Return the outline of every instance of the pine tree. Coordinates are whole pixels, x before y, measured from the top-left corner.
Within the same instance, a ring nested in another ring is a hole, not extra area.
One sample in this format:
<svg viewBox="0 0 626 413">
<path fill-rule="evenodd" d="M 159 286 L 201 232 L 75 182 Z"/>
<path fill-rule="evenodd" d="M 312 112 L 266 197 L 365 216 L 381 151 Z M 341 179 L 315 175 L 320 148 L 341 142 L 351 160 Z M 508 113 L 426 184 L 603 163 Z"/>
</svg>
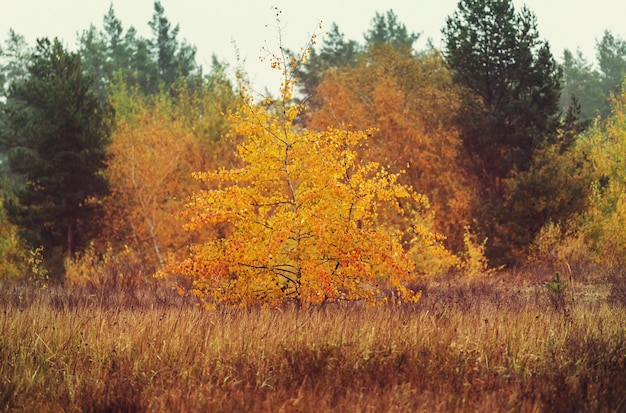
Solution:
<svg viewBox="0 0 626 413">
<path fill-rule="evenodd" d="M 524 228 L 531 222 L 520 222 L 513 200 L 522 199 L 520 190 L 529 196 L 528 185 L 516 185 L 513 179 L 528 171 L 541 153 L 557 143 L 560 151 L 566 151 L 573 140 L 568 138 L 571 131 L 579 129 L 576 118 L 563 121 L 559 106 L 561 91 L 562 70 L 553 57 L 547 42 L 540 40 L 535 15 L 525 7 L 517 13 L 511 0 L 461 0 L 455 13 L 448 18 L 443 33 L 446 44 L 445 56 L 455 81 L 466 89 L 463 107 L 459 117 L 462 139 L 470 157 L 473 170 L 480 181 L 481 204 L 476 217 L 480 227 L 481 237 L 488 237 L 487 252 L 491 261 L 498 264 L 511 263 L 521 258 L 519 254 L 540 226 L 552 218 L 539 203 L 529 204 L 525 216 L 533 218 L 533 229 Z M 533 176 L 531 181 L 546 186 L 534 189 L 543 196 L 550 198 L 559 195 L 551 192 L 550 176 Z M 542 172 L 551 171 L 543 167 Z"/>
<path fill-rule="evenodd" d="M 94 229 L 94 214 L 97 208 L 97 198 L 106 192 L 107 184 L 101 173 L 105 163 L 105 150 L 109 139 L 112 113 L 108 106 L 101 104 L 91 89 L 95 80 L 84 74 L 80 56 L 75 53 L 68 52 L 58 40 L 40 39 L 28 65 L 28 74 L 26 78 L 11 85 L 2 114 L 3 126 L 0 132 L 0 142 L 7 151 L 10 170 L 24 176 L 24 185 L 17 190 L 15 201 L 6 204 L 9 220 L 19 225 L 28 241 L 35 246 L 43 245 L 49 254 L 63 251 L 68 258 L 73 258 L 77 248 L 88 240 L 90 231 Z"/>
<path fill-rule="evenodd" d="M 167 85 L 173 84 L 179 76 L 187 78 L 198 72 L 195 62 L 195 57 L 196 49 L 184 42 L 180 43 L 177 38 L 180 29 L 179 24 L 172 28 L 168 19 L 166 18 L 164 9 L 160 1 L 154 2 L 154 12 L 153 17 L 149 24 L 152 30 L 153 36 L 151 43 L 154 59 L 157 64 L 159 80 L 163 82 Z"/>
</svg>

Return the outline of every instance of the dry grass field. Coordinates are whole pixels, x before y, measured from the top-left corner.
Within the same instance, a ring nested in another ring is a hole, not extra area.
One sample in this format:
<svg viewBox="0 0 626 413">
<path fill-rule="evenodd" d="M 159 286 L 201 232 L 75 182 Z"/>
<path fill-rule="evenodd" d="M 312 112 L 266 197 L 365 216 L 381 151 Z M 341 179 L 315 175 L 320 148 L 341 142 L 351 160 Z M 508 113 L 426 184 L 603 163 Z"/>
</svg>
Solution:
<svg viewBox="0 0 626 413">
<path fill-rule="evenodd" d="M 511 411 L 522 412 L 626 412 L 626 307 L 624 274 L 602 274 L 575 282 L 558 294 L 545 286 L 545 276 L 530 272 L 504 273 L 468 282 L 447 278 L 423 283 L 424 297 L 415 305 L 372 307 L 359 303 L 340 303 L 305 309 L 288 306 L 271 310 L 258 309 L 206 311 L 186 299 L 157 286 L 113 291 L 95 288 L 4 286 L 0 289 L 0 411 L 71 412 L 199 411 L 309 412 L 332 411 L 363 412 Z"/>
</svg>

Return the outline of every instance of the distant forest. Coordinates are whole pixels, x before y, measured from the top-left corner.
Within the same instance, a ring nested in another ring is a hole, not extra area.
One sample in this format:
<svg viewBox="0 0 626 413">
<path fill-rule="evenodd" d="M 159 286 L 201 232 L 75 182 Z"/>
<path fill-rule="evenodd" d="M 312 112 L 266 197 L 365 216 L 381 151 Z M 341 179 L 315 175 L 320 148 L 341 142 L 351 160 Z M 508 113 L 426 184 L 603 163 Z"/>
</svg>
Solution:
<svg viewBox="0 0 626 413">
<path fill-rule="evenodd" d="M 401 270 L 414 277 L 449 271 L 473 272 L 549 259 L 571 266 L 584 260 L 602 263 L 626 263 L 626 144 L 626 93 L 623 89 L 626 66 L 626 41 L 607 31 L 597 43 L 593 62 L 577 51 L 564 50 L 558 59 L 538 31 L 536 17 L 528 8 L 515 9 L 511 1 L 463 0 L 442 25 L 444 49 L 414 47 L 419 37 L 392 10 L 373 16 L 363 40 L 347 39 L 335 23 L 303 47 L 304 55 L 278 44 L 269 64 L 283 73 L 283 87 L 266 97 L 248 89 L 246 72 L 214 57 L 211 67 L 203 68 L 196 60 L 196 48 L 179 38 L 180 27 L 169 20 L 161 3 L 156 0 L 148 39 L 122 23 L 111 6 L 100 27 L 90 26 L 79 35 L 76 51 L 56 39 L 41 38 L 33 46 L 12 30 L 0 50 L 0 164 L 2 208 L 0 212 L 0 277 L 79 280 L 107 259 L 139 266 L 145 274 L 173 274 L 195 281 L 205 300 L 279 300 L 296 295 L 299 301 L 352 296 L 359 287 L 346 281 L 354 274 L 365 274 L 359 283 Z M 259 282 L 256 293 L 241 288 Z"/>
</svg>

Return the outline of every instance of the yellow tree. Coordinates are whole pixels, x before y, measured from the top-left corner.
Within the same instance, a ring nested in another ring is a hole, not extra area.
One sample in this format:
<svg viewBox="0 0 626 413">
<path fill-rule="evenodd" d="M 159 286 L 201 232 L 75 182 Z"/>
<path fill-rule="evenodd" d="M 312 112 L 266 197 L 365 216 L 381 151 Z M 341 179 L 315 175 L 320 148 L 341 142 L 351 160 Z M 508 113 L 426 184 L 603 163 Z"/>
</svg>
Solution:
<svg viewBox="0 0 626 413">
<path fill-rule="evenodd" d="M 197 141 L 184 123 L 182 118 L 173 116 L 172 102 L 164 93 L 147 102 L 146 98 L 121 86 L 113 95 L 114 105 L 120 114 L 112 137 L 106 174 L 110 182 L 112 195 L 107 200 L 106 236 L 108 241 L 131 246 L 152 264 L 159 265 L 165 263 L 168 253 L 181 250 L 188 240 L 188 234 L 181 230 L 175 216 L 183 208 L 185 195 L 189 196 L 198 185 L 190 176 L 199 163 L 198 158 Z"/>
<path fill-rule="evenodd" d="M 0 281 L 17 281 L 23 278 L 27 275 L 27 267 L 28 251 L 25 244 L 18 234 L 19 230 L 17 226 L 10 223 L 6 216 L 4 208 L 0 203 Z M 0 195 L 0 202 L 3 200 Z"/>
<path fill-rule="evenodd" d="M 583 231 L 588 242 L 599 258 L 608 264 L 617 263 L 623 266 L 626 262 L 626 166 L 624 162 L 626 155 L 626 81 L 620 93 L 611 99 L 612 114 L 604 123 L 595 126 L 583 138 L 581 144 L 587 152 L 592 165 L 592 170 L 591 174 L 594 180 L 589 208 L 584 216 Z"/>
<path fill-rule="evenodd" d="M 397 48 L 390 44 L 383 44 L 371 48 L 358 64 L 327 71 L 314 96 L 316 111 L 305 116 L 305 125 L 321 131 L 328 125 L 341 125 L 352 130 L 363 130 L 374 128 L 370 142 L 358 151 L 362 159 L 375 161 L 387 166 L 394 172 L 407 171 L 401 177 L 401 182 L 408 184 L 430 198 L 435 214 L 435 228 L 447 236 L 449 246 L 460 251 L 463 244 L 463 228 L 470 224 L 475 200 L 475 180 L 468 173 L 464 163 L 463 148 L 456 123 L 460 102 L 460 96 L 438 52 L 432 51 L 416 54 L 405 48 Z"/>
<path fill-rule="evenodd" d="M 236 168 L 225 168 L 195 174 L 196 178 L 213 188 L 197 192 L 188 205 L 186 230 L 197 231 L 220 224 L 226 228 L 221 235 L 192 246 L 188 259 L 166 269 L 165 273 L 185 275 L 193 281 L 193 292 L 209 306 L 222 303 L 244 306 L 259 304 L 274 306 L 290 299 L 304 305 L 329 301 L 366 299 L 373 302 L 382 299 L 380 288 L 391 288 L 398 299 L 417 300 L 420 295 L 406 286 L 419 275 L 415 270 L 415 261 L 407 254 L 408 240 L 416 246 L 413 251 L 425 255 L 449 256 L 433 232 L 426 213 L 427 199 L 398 182 L 398 175 L 390 173 L 375 162 L 357 163 L 356 148 L 367 140 L 367 133 L 330 128 L 317 132 L 300 128 L 293 122 L 304 107 L 289 103 L 293 84 L 287 76 L 278 104 L 267 100 L 257 105 L 247 97 L 244 105 L 230 117 L 235 132 L 243 137 L 236 154 L 243 166 Z M 381 215 L 388 215 L 391 211 L 404 218 L 404 226 L 394 228 L 381 222 Z"/>
</svg>

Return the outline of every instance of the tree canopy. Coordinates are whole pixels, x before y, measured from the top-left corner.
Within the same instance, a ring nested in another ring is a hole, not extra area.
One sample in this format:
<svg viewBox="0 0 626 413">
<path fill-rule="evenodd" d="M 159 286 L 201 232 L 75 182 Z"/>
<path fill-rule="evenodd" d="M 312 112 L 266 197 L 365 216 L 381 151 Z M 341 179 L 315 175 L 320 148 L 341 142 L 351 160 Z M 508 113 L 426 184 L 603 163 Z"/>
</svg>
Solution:
<svg viewBox="0 0 626 413">
<path fill-rule="evenodd" d="M 10 170 L 24 177 L 24 185 L 17 190 L 16 198 L 8 198 L 6 205 L 9 219 L 20 226 L 33 246 L 42 245 L 52 251 L 62 248 L 67 257 L 73 257 L 76 249 L 87 241 L 97 219 L 95 198 L 107 192 L 107 184 L 101 173 L 105 165 L 105 152 L 111 128 L 112 112 L 108 106 L 100 103 L 92 90 L 93 78 L 85 75 L 79 54 L 68 52 L 58 40 L 51 41 L 41 38 L 27 66 L 28 72 L 24 79 L 14 81 L 10 87 L 2 115 L 4 121 L 0 137 L 2 146 L 7 150 Z"/>
<path fill-rule="evenodd" d="M 14 31 L 0 48 L 0 168 L 5 231 L 0 231 L 0 256 L 30 257 L 25 245 L 35 248 L 43 245 L 49 267 L 61 269 L 62 257 L 71 257 L 91 240 L 84 263 L 113 258 L 118 250 L 142 263 L 145 274 L 158 268 L 189 279 L 192 291 L 207 304 L 277 304 L 291 299 L 303 304 L 349 299 L 418 298 L 409 285 L 419 276 L 452 269 L 475 274 L 486 269 L 485 252 L 493 265 L 521 263 L 532 246 L 564 228 L 583 237 L 591 249 L 621 261 L 618 236 L 611 236 L 610 228 L 620 224 L 623 207 L 620 170 L 626 42 L 607 31 L 596 45 L 596 61 L 587 61 L 580 52 L 564 51 L 561 64 L 554 59 L 548 43 L 540 38 L 535 15 L 528 8 L 515 9 L 512 0 L 460 0 L 442 29 L 446 47 L 439 51 L 431 44 L 418 50 L 419 34 L 410 30 L 392 10 L 375 15 L 360 42 L 346 38 L 335 23 L 318 45 L 316 33 L 297 55 L 280 46 L 278 55 L 270 54 L 270 65 L 284 72 L 279 99 L 251 95 L 241 72 L 234 73 L 215 56 L 207 73 L 195 61 L 196 48 L 182 40 L 183 30 L 167 18 L 162 3 L 155 1 L 147 38 L 121 22 L 111 5 L 100 28 L 92 26 L 79 35 L 77 52 L 70 51 L 59 42 L 42 39 L 32 48 Z M 184 232 L 179 223 L 181 210 L 188 221 Z M 22 267 L 9 265 L 7 273 Z"/>
<path fill-rule="evenodd" d="M 173 27 L 166 15 L 161 2 L 155 0 L 153 17 L 149 23 L 153 38 L 147 39 L 139 36 L 136 29 L 132 26 L 125 30 L 122 23 L 116 15 L 112 4 L 103 19 L 103 27 L 100 31 L 93 25 L 81 34 L 79 40 L 80 53 L 83 58 L 86 71 L 95 77 L 98 96 L 104 100 L 106 95 L 106 87 L 110 85 L 117 73 L 128 83 L 138 85 L 145 94 L 157 93 L 162 86 L 169 90 L 174 83 L 181 79 L 191 84 L 197 77 L 201 76 L 201 69 L 195 60 L 196 48 L 178 39 L 180 29 L 178 25 Z"/>
<path fill-rule="evenodd" d="M 477 104 L 466 107 L 473 112 L 465 123 L 463 137 L 465 145 L 470 149 L 480 175 L 485 193 L 500 197 L 504 194 L 504 181 L 514 169 L 525 170 L 531 161 L 534 149 L 555 136 L 558 127 L 559 111 L 558 103 L 561 89 L 561 70 L 552 56 L 548 43 L 540 40 L 534 15 L 525 7 L 518 13 L 510 0 L 461 0 L 455 13 L 447 19 L 443 32 L 446 44 L 445 57 L 455 80 L 473 93 L 468 99 L 475 99 Z"/>
<path fill-rule="evenodd" d="M 537 226 L 529 234 L 523 224 L 518 226 L 511 200 L 520 198 L 523 185 L 513 185 L 509 181 L 527 172 L 537 157 L 552 145 L 559 145 L 561 151 L 566 151 L 573 140 L 566 138 L 585 126 L 578 121 L 579 113 L 575 98 L 571 101 L 572 107 L 566 109 L 567 116 L 563 116 L 559 106 L 561 92 L 562 69 L 552 56 L 548 43 L 540 39 L 535 15 L 525 7 L 516 12 L 511 0 L 461 0 L 456 11 L 447 20 L 443 33 L 446 45 L 445 56 L 454 80 L 466 90 L 459 120 L 461 136 L 480 184 L 482 198 L 476 214 L 482 237 L 489 237 L 488 248 L 491 257 L 501 262 L 510 263 L 515 260 L 513 250 L 522 251 L 543 223 L 557 217 L 538 211 L 527 211 L 527 216 L 535 217 Z M 543 175 L 544 182 L 534 181 L 535 189 L 550 197 L 551 177 Z"/>
</svg>

